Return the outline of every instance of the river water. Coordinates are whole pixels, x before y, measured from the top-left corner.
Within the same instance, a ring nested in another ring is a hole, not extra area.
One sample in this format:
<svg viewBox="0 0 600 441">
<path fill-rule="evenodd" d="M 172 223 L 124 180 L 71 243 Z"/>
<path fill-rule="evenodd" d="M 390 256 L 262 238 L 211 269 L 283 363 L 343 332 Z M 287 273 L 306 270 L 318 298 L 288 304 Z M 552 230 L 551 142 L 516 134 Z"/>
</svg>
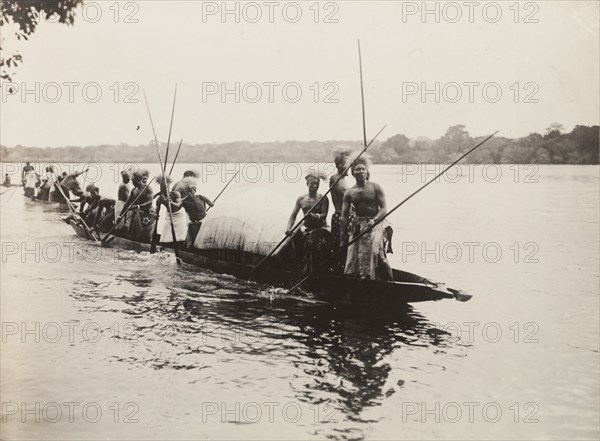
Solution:
<svg viewBox="0 0 600 441">
<path fill-rule="evenodd" d="M 404 312 L 345 308 L 301 298 L 287 298 L 281 291 L 184 266 L 179 268 L 169 254 L 153 255 L 93 248 L 76 237 L 53 208 L 25 201 L 19 188 L 1 195 L 2 439 L 597 439 L 599 435 L 599 177 L 598 166 L 464 166 L 430 186 L 395 212 L 390 219 L 395 229 L 392 265 L 474 293 L 468 304 L 451 300 L 413 305 Z M 260 179 L 256 178 L 256 166 L 182 165 L 175 167 L 175 177 L 188 167 L 203 171 L 202 194 L 214 198 L 237 166 L 242 172 L 222 196 L 222 200 L 252 185 L 289 196 L 289 210 L 306 187 L 295 166 L 263 165 Z M 436 166 L 374 166 L 371 179 L 384 185 L 389 206 L 394 206 L 435 174 Z M 106 194 L 116 194 L 118 172 L 125 164 L 103 164 L 87 175 Z M 14 165 L 4 164 L 1 173 L 13 173 Z"/>
</svg>

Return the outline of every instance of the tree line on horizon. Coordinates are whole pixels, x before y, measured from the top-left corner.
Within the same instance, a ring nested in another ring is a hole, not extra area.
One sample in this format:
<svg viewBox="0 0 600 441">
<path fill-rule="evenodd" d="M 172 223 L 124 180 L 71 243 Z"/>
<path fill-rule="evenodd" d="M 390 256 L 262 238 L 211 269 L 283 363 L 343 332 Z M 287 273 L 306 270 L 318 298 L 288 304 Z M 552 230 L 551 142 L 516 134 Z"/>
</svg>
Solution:
<svg viewBox="0 0 600 441">
<path fill-rule="evenodd" d="M 600 127 L 578 125 L 570 133 L 564 133 L 562 125 L 555 123 L 547 128 L 545 134 L 532 133 L 525 137 L 514 139 L 497 136 L 492 138 L 465 159 L 467 163 L 484 164 L 599 164 L 600 143 L 599 139 Z M 362 149 L 361 141 L 334 141 L 296 141 L 254 142 L 240 141 L 218 144 L 183 144 L 177 161 L 183 163 L 214 162 L 218 163 L 235 162 L 333 162 L 333 151 L 340 148 Z M 375 141 L 367 151 L 375 164 L 424 163 L 446 163 L 452 161 L 485 137 L 471 137 L 464 125 L 450 126 L 443 136 L 435 140 L 422 137 L 412 140 L 402 134 L 394 135 L 383 142 Z M 150 163 L 158 162 L 154 143 L 150 141 L 147 145 L 131 146 L 126 144 L 116 145 L 103 145 L 83 147 L 71 146 L 52 148 L 26 147 L 20 145 L 10 148 L 0 145 L 0 162 L 89 162 L 93 153 L 94 162 L 103 163 L 115 162 Z M 174 157 L 177 145 L 172 143 L 170 158 Z"/>
</svg>

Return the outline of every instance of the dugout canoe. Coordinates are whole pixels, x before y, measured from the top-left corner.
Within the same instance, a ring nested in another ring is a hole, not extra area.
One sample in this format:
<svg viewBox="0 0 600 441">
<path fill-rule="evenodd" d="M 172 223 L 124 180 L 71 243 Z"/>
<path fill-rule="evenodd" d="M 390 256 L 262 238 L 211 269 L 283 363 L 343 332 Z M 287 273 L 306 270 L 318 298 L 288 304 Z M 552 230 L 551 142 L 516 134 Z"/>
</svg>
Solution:
<svg viewBox="0 0 600 441">
<path fill-rule="evenodd" d="M 409 303 L 450 299 L 466 302 L 473 296 L 462 291 L 450 288 L 442 283 L 438 283 L 414 274 L 399 270 L 393 269 L 394 281 L 366 280 L 348 276 L 328 274 L 313 277 L 303 285 L 302 290 L 313 294 L 316 299 L 326 302 L 368 306 L 401 307 Z M 255 266 L 248 264 L 231 262 L 219 257 L 215 250 L 187 249 L 178 251 L 183 262 L 190 265 L 190 269 L 199 268 L 248 280 L 250 272 Z M 268 285 L 285 288 L 291 287 L 305 276 L 302 272 L 283 269 L 275 265 L 265 265 L 253 274 L 252 281 Z M 150 243 L 139 242 L 116 236 L 108 240 L 107 246 L 119 249 L 141 252 L 150 252 Z M 69 223 L 79 238 L 90 240 L 83 228 L 71 219 Z M 160 251 L 173 252 L 172 248 L 160 245 L 156 248 Z M 244 258 L 256 261 L 262 256 L 246 256 Z M 220 257 L 228 254 L 220 253 Z"/>
</svg>

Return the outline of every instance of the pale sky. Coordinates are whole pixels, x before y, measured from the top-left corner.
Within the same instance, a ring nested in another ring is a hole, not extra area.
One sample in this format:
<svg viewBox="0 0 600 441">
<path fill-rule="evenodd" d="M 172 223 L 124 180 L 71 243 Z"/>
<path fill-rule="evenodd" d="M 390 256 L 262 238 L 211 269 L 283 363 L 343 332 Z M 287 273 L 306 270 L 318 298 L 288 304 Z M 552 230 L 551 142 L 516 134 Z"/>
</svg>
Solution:
<svg viewBox="0 0 600 441">
<path fill-rule="evenodd" d="M 440 137 L 450 125 L 465 124 L 472 135 L 485 135 L 500 129 L 499 136 L 517 137 L 540 131 L 557 121 L 570 130 L 577 124 L 599 124 L 599 2 L 521 2 L 474 2 L 471 10 L 468 2 L 428 3 L 426 7 L 440 12 L 422 16 L 422 2 L 226 2 L 229 9 L 239 8 L 239 24 L 234 13 L 221 17 L 222 2 L 156 1 L 88 2 L 85 10 L 79 9 L 74 27 L 44 22 L 29 41 L 18 42 L 3 28 L 6 48 L 18 48 L 24 59 L 12 78 L 19 90 L 11 96 L 5 83 L 2 88 L 0 142 L 4 145 L 49 146 L 146 143 L 153 138 L 141 90 L 146 89 L 159 139 L 166 142 L 174 85 L 179 84 L 172 137 L 191 144 L 228 141 L 360 140 L 362 132 L 357 40 L 361 39 L 368 138 L 372 137 L 385 123 L 387 127 L 380 140 L 401 132 L 410 137 Z M 221 97 L 223 87 L 233 90 L 239 82 L 239 104 L 234 92 Z M 436 103 L 435 83 L 439 83 L 439 103 Z M 434 91 L 422 98 L 422 88 Z M 97 88 L 103 95 L 94 102 Z M 300 10 L 302 14 L 296 23 L 292 23 Z M 299 89 L 303 95 L 293 102 Z M 24 88 L 35 92 L 23 95 Z"/>
</svg>

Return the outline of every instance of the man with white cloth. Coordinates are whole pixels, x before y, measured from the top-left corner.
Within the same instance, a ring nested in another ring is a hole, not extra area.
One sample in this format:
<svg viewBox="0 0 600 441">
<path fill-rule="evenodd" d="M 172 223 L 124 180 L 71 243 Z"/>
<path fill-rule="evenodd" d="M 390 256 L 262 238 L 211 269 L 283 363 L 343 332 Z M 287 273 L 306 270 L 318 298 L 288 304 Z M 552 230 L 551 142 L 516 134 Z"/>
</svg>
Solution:
<svg viewBox="0 0 600 441">
<path fill-rule="evenodd" d="M 181 246 L 183 246 L 187 235 L 189 219 L 185 209 L 182 208 L 182 201 L 181 194 L 177 191 L 170 191 L 171 205 L 171 212 L 176 242 Z M 159 195 L 159 203 L 165 206 L 164 226 L 160 236 L 160 243 L 172 243 L 173 241 L 171 226 L 171 217 L 169 214 L 167 207 L 168 202 L 166 197 Z"/>
<path fill-rule="evenodd" d="M 35 191 L 37 178 L 37 175 L 34 168 L 28 160 L 22 171 L 22 181 L 24 189 L 24 193 L 25 197 L 30 197 L 28 198 L 34 199 L 35 195 Z"/>
</svg>

